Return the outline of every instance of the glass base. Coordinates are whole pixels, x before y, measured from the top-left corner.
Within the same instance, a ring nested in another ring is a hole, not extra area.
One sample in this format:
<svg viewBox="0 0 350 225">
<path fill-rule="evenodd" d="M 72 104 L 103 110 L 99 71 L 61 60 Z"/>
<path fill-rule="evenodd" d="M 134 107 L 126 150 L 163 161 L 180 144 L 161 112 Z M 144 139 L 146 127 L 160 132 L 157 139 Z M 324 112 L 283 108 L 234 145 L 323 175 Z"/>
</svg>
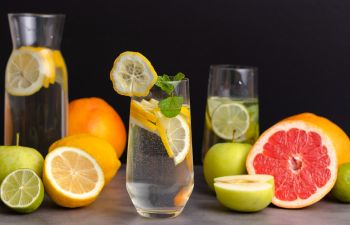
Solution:
<svg viewBox="0 0 350 225">
<path fill-rule="evenodd" d="M 148 218 L 172 218 L 178 216 L 182 211 L 183 210 L 176 211 L 170 210 L 149 210 L 137 209 L 137 212 L 142 216 Z"/>
</svg>

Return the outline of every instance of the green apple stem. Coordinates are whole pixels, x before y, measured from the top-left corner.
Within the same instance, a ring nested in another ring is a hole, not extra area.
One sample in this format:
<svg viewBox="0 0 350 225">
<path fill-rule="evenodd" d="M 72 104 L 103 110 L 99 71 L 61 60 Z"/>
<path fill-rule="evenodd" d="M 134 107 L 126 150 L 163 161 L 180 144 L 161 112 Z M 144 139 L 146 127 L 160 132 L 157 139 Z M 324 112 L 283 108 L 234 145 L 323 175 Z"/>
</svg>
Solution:
<svg viewBox="0 0 350 225">
<path fill-rule="evenodd" d="M 237 130 L 233 129 L 233 137 L 232 135 L 233 139 L 232 137 L 232 143 L 235 143 L 234 139 L 236 131 Z"/>
<path fill-rule="evenodd" d="M 19 139 L 20 135 L 17 131 L 16 136 L 16 146 L 19 146 Z"/>
</svg>

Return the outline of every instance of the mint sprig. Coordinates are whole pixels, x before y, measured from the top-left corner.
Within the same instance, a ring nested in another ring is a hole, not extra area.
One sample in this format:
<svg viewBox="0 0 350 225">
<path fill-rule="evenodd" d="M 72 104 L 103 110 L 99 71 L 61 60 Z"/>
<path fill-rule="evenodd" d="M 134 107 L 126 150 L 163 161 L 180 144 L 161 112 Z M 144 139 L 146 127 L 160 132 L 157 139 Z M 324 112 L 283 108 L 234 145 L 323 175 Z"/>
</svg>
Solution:
<svg viewBox="0 0 350 225">
<path fill-rule="evenodd" d="M 177 116 L 181 111 L 181 108 L 184 101 L 183 97 L 175 96 L 174 96 L 173 92 L 174 90 L 181 80 L 185 78 L 185 75 L 182 73 L 178 73 L 171 79 L 168 75 L 164 74 L 163 76 L 158 76 L 158 79 L 155 85 L 157 86 L 167 93 L 168 97 L 164 99 L 159 102 L 159 107 L 162 114 L 167 117 L 170 118 Z"/>
</svg>

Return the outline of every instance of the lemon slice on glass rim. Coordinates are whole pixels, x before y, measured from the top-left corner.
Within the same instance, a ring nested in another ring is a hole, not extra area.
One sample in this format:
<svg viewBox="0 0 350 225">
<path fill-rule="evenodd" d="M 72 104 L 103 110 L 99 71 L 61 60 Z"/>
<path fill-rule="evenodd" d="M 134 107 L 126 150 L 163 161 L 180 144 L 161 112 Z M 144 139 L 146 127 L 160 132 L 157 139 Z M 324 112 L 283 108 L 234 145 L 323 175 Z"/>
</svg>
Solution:
<svg viewBox="0 0 350 225">
<path fill-rule="evenodd" d="M 110 79 L 112 80 L 113 86 L 116 92 L 121 95 L 130 96 L 147 96 L 150 90 L 156 82 L 158 77 L 156 72 L 148 59 L 141 54 L 137 52 L 126 51 L 122 53 L 117 57 L 115 61 L 112 69 L 110 73 Z"/>
</svg>

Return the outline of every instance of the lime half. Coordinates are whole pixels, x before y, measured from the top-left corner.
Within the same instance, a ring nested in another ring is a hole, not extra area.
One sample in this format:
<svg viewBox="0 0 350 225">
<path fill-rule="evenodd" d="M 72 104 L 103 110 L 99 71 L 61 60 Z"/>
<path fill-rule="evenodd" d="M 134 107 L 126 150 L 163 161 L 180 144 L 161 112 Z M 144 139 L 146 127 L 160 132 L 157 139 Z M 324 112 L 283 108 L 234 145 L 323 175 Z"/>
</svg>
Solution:
<svg viewBox="0 0 350 225">
<path fill-rule="evenodd" d="M 228 103 L 226 104 L 222 104 L 213 112 L 212 119 L 212 128 L 216 135 L 223 139 L 228 140 L 239 140 L 241 136 L 245 134 L 249 127 L 250 122 L 249 113 L 245 107 L 241 104 L 237 103 Z"/>
<path fill-rule="evenodd" d="M 41 204 L 44 198 L 44 189 L 42 181 L 34 171 L 29 169 L 19 169 L 9 174 L 3 181 L 0 188 L 1 195 L 1 199 L 7 206 L 15 211 L 22 213 L 29 213 L 35 211 Z"/>
</svg>

